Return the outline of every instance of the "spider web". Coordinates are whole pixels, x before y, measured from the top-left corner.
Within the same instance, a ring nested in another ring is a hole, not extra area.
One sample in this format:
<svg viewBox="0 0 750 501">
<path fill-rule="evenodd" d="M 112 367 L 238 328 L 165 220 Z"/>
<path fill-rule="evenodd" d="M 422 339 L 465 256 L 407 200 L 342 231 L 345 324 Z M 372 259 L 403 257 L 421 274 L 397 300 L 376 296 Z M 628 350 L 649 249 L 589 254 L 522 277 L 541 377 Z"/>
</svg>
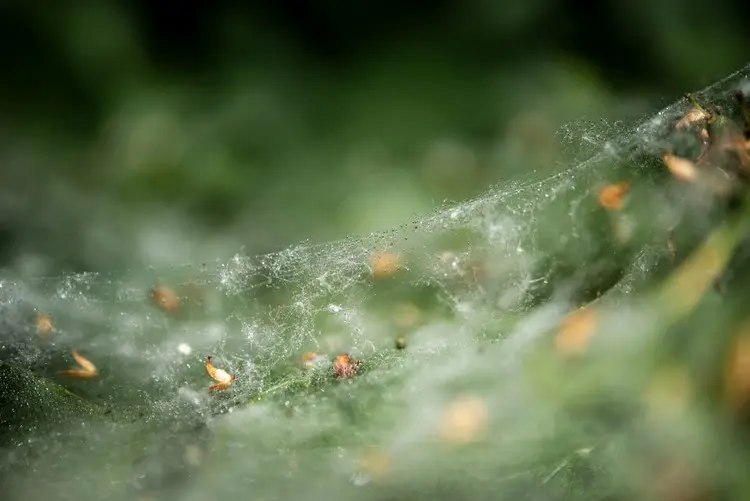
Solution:
<svg viewBox="0 0 750 501">
<path fill-rule="evenodd" d="M 239 252 L 230 260 L 168 267 L 37 277 L 6 269 L 0 282 L 2 321 L 0 360 L 63 386 L 105 412 L 114 420 L 52 418 L 54 431 L 21 434 L 4 448 L 5 491 L 11 500 L 36 494 L 54 499 L 191 499 L 249 493 L 269 499 L 329 496 L 347 489 L 347 498 L 379 496 L 368 477 L 355 468 L 357 451 L 371 443 L 403 464 L 391 487 L 411 498 L 463 496 L 476 499 L 503 488 L 509 497 L 532 486 L 540 492 L 570 489 L 577 477 L 557 474 L 589 454 L 579 435 L 543 449 L 529 446 L 561 433 L 547 402 L 538 400 L 513 378 L 519 357 L 572 307 L 605 293 L 626 297 L 644 290 L 669 256 L 665 234 L 685 213 L 658 155 L 683 140 L 673 127 L 689 106 L 680 100 L 634 127 L 572 124 L 559 132 L 570 161 L 525 173 L 522 181 L 508 180 L 472 200 L 444 207 L 387 232 L 316 245 L 301 245 L 258 257 Z M 485 396 L 499 428 L 513 430 L 513 435 L 500 433 L 473 451 L 441 456 L 425 446 L 442 407 L 454 395 L 470 389 Z M 705 106 L 722 105 L 736 88 L 746 87 L 750 65 L 694 95 Z M 623 212 L 609 213 L 598 204 L 595 193 L 604 185 L 633 180 L 631 199 Z M 329 382 L 330 359 L 343 351 L 364 362 L 362 375 L 339 385 Z M 77 351 L 95 363 L 101 374 L 93 381 L 67 380 L 58 373 L 75 365 L 70 352 Z M 237 378 L 229 392 L 209 395 L 205 356 Z M 180 310 L 170 315 L 156 307 L 149 292 L 156 283 L 167 285 L 178 296 Z M 55 332 L 47 339 L 37 333 L 37 314 L 50 313 Z M 310 350 L 324 356 L 317 369 L 300 370 L 301 355 Z M 385 270 L 375 256 L 384 254 L 398 261 L 398 270 Z M 394 337 L 404 335 L 409 347 L 404 353 L 393 349 Z M 476 477 L 469 487 L 456 471 L 471 471 Z"/>
</svg>

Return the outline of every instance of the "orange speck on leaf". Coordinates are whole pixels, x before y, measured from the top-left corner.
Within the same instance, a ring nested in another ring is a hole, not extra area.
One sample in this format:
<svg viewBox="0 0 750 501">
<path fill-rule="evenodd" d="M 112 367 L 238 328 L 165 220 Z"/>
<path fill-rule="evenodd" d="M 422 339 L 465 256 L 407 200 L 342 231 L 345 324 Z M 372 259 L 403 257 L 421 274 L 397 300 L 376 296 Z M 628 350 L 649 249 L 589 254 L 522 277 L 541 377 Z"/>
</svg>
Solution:
<svg viewBox="0 0 750 501">
<path fill-rule="evenodd" d="M 439 425 L 439 436 L 444 442 L 456 445 L 463 444 L 478 440 L 485 432 L 489 415 L 486 405 L 482 399 L 474 396 L 464 396 L 451 403 L 442 413 Z"/>
<path fill-rule="evenodd" d="M 156 305 L 169 314 L 175 312 L 180 308 L 180 303 L 174 292 L 168 287 L 164 285 L 157 285 L 152 290 L 152 298 Z"/>
<path fill-rule="evenodd" d="M 599 191 L 598 197 L 598 201 L 601 206 L 608 210 L 618 210 L 622 208 L 626 195 L 629 193 L 631 184 L 628 180 L 620 183 L 609 184 Z"/>
<path fill-rule="evenodd" d="M 596 315 L 594 311 L 588 308 L 583 307 L 567 316 L 562 322 L 556 336 L 555 343 L 557 351 L 562 354 L 580 353 L 585 351 L 588 346 L 591 337 L 596 327 Z"/>
<path fill-rule="evenodd" d="M 78 352 L 74 351 L 73 356 L 75 360 L 81 368 L 79 369 L 74 369 L 66 370 L 61 372 L 62 375 L 68 376 L 80 379 L 90 379 L 98 375 L 98 370 L 92 362 L 82 356 Z"/>
<path fill-rule="evenodd" d="M 206 360 L 206 369 L 211 378 L 217 381 L 217 384 L 210 386 L 208 391 L 226 390 L 231 386 L 235 379 L 235 375 L 230 375 L 224 370 L 215 368 L 212 362 L 212 357 L 208 356 Z"/>
<path fill-rule="evenodd" d="M 370 265 L 372 274 L 375 279 L 384 279 L 392 276 L 401 269 L 401 258 L 396 254 L 387 251 L 385 252 L 373 252 L 371 256 Z"/>
</svg>

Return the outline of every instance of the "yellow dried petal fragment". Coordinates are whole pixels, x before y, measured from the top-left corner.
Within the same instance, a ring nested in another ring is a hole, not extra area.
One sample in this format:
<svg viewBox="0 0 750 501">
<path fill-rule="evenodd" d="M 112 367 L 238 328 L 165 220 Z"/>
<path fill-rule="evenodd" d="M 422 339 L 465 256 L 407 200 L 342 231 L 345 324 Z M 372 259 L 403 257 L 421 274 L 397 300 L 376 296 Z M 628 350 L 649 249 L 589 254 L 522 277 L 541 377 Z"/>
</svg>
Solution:
<svg viewBox="0 0 750 501">
<path fill-rule="evenodd" d="M 235 379 L 235 375 L 229 375 L 224 369 L 218 369 L 213 365 L 211 356 L 208 356 L 206 360 L 206 369 L 211 378 L 212 378 L 219 383 L 209 387 L 209 391 L 224 390 L 230 387 Z"/>
<path fill-rule="evenodd" d="M 96 377 L 98 374 L 98 370 L 92 362 L 82 356 L 78 352 L 74 351 L 73 356 L 76 361 L 81 368 L 79 369 L 72 369 L 60 372 L 64 375 L 80 379 L 90 379 Z"/>
</svg>

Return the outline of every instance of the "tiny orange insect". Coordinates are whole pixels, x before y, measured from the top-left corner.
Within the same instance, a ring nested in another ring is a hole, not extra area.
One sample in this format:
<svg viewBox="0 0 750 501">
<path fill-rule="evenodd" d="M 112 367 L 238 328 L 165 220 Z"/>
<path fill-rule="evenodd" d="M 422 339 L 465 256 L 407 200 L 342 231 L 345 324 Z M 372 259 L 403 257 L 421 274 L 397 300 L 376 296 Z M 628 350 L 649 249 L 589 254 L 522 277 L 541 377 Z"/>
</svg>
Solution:
<svg viewBox="0 0 750 501">
<path fill-rule="evenodd" d="M 618 210 L 623 206 L 625 197 L 630 192 L 630 182 L 626 181 L 618 183 L 612 184 L 606 186 L 599 192 L 598 197 L 599 204 L 607 210 Z"/>
<path fill-rule="evenodd" d="M 733 410 L 740 410 L 747 407 L 750 402 L 750 322 L 742 326 L 733 342 L 724 370 L 725 390 L 727 402 Z"/>
<path fill-rule="evenodd" d="M 208 356 L 206 360 L 206 369 L 211 378 L 217 381 L 217 384 L 210 386 L 208 391 L 226 390 L 231 386 L 235 379 L 235 375 L 230 375 L 224 370 L 215 368 L 212 362 L 212 356 Z"/>
<path fill-rule="evenodd" d="M 170 313 L 176 312 L 180 308 L 180 303 L 174 292 L 168 287 L 164 285 L 157 285 L 152 289 L 151 294 L 153 300 L 163 311 Z"/>
<path fill-rule="evenodd" d="M 597 316 L 594 309 L 583 307 L 569 314 L 563 320 L 555 338 L 555 344 L 558 352 L 565 355 L 570 354 L 580 354 L 586 350 L 597 326 Z"/>
<path fill-rule="evenodd" d="M 54 327 L 52 323 L 51 315 L 47 313 L 39 313 L 37 320 L 37 329 L 38 333 L 46 337 L 50 336 L 54 331 Z"/>
<path fill-rule="evenodd" d="M 79 369 L 70 369 L 61 372 L 61 375 L 71 376 L 80 379 L 90 379 L 96 377 L 98 374 L 98 370 L 92 362 L 80 355 L 78 352 L 74 351 L 73 356 L 76 361 L 81 368 Z"/>
<path fill-rule="evenodd" d="M 699 172 L 694 162 L 685 158 L 678 157 L 668 152 L 663 152 L 662 158 L 669 172 L 678 180 L 688 182 L 692 182 L 697 179 Z"/>
<path fill-rule="evenodd" d="M 400 256 L 391 252 L 376 252 L 371 253 L 370 264 L 372 276 L 376 279 L 383 279 L 391 277 L 402 268 L 402 261 Z"/>
</svg>

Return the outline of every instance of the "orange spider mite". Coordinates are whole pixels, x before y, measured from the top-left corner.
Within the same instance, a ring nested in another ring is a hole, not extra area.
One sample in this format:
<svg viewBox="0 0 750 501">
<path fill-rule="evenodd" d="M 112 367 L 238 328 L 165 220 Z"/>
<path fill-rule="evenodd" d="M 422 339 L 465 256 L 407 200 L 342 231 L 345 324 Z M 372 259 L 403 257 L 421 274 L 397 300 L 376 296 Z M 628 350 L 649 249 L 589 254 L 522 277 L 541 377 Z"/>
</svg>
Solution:
<svg viewBox="0 0 750 501">
<path fill-rule="evenodd" d="M 353 361 L 348 354 L 344 353 L 337 357 L 334 362 L 334 368 L 336 377 L 341 378 L 350 378 L 355 376 L 360 365 L 360 361 Z"/>
<path fill-rule="evenodd" d="M 65 370 L 60 373 L 63 375 L 81 379 L 92 379 L 98 375 L 98 370 L 92 362 L 79 354 L 78 352 L 74 351 L 72 356 L 81 368 Z"/>
<path fill-rule="evenodd" d="M 217 384 L 210 386 L 208 391 L 226 390 L 231 386 L 235 379 L 235 375 L 230 375 L 224 370 L 215 368 L 212 362 L 212 357 L 208 356 L 206 360 L 206 369 L 211 378 L 217 381 Z"/>
</svg>

